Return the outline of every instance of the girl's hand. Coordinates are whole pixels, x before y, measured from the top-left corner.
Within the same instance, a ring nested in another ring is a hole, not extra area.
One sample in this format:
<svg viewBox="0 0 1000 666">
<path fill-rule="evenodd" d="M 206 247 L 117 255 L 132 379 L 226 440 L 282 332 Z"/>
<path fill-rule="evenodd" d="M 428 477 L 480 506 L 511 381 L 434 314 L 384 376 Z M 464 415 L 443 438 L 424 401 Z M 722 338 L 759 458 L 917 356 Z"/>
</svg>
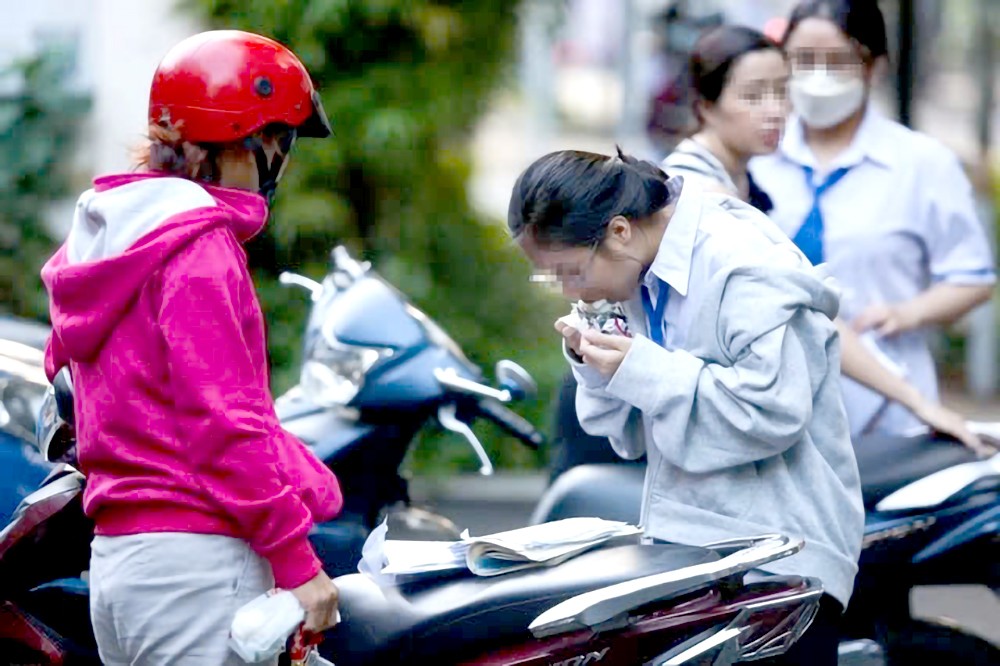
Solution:
<svg viewBox="0 0 1000 666">
<path fill-rule="evenodd" d="M 940 433 L 953 437 L 975 453 L 981 458 L 985 458 L 997 453 L 997 449 L 987 444 L 973 432 L 969 430 L 965 420 L 962 416 L 938 403 L 923 401 L 914 411 L 915 415 L 931 428 Z"/>
<path fill-rule="evenodd" d="M 339 620 L 339 590 L 326 573 L 321 570 L 314 578 L 297 588 L 291 590 L 307 613 L 303 629 L 312 632 L 321 632 L 336 625 Z"/>
<path fill-rule="evenodd" d="M 581 331 L 577 328 L 566 322 L 567 316 L 556 321 L 554 325 L 556 329 L 564 338 L 567 346 L 578 358 L 582 358 L 581 349 L 581 344 L 582 340 Z"/>
<path fill-rule="evenodd" d="M 632 345 L 632 339 L 624 336 L 608 335 L 589 330 L 582 334 L 580 355 L 588 366 L 593 367 L 603 376 L 610 378 L 616 373 Z"/>
<path fill-rule="evenodd" d="M 892 305 L 880 304 L 867 307 L 852 323 L 852 327 L 859 334 L 871 329 L 876 329 L 878 335 L 885 337 L 891 337 L 919 327 L 920 321 L 913 308 L 905 304 L 898 304 Z"/>
</svg>

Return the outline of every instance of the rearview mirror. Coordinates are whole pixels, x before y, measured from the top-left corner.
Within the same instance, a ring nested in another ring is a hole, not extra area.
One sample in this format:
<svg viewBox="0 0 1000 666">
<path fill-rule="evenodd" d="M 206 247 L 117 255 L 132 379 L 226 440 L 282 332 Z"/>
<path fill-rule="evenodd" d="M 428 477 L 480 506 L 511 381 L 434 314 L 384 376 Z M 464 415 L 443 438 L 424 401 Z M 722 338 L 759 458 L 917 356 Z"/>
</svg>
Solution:
<svg viewBox="0 0 1000 666">
<path fill-rule="evenodd" d="M 504 359 L 498 362 L 495 369 L 497 380 L 501 388 L 509 391 L 513 399 L 520 400 L 536 397 L 537 391 L 537 384 L 528 371 L 518 364 L 512 361 Z"/>
</svg>

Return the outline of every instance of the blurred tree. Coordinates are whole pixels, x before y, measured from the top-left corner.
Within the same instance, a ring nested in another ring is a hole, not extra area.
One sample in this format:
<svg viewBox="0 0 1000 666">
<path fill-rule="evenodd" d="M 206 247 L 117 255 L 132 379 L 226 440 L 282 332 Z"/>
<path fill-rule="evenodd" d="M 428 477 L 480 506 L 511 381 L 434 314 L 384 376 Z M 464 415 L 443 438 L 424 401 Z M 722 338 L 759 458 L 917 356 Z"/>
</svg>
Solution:
<svg viewBox="0 0 1000 666">
<path fill-rule="evenodd" d="M 295 50 L 312 73 L 336 134 L 331 140 L 298 142 L 288 174 L 279 188 L 274 217 L 266 233 L 249 248 L 269 326 L 276 390 L 284 390 L 297 380 L 302 327 L 308 299 L 300 292 L 278 286 L 276 276 L 283 269 L 295 269 L 319 278 L 326 272 L 330 249 L 339 241 L 372 262 L 376 269 L 443 325 L 475 362 L 486 365 L 508 356 L 525 365 L 539 380 L 542 400 L 520 411 L 539 424 L 564 368 L 550 326 L 559 309 L 555 301 L 527 284 L 528 268 L 498 220 L 479 220 L 467 203 L 466 184 L 470 169 L 465 151 L 470 133 L 511 60 L 518 2 L 506 0 L 287 0 L 281 1 L 187 0 L 214 25 L 221 28 L 241 28 L 272 36 Z M 474 469 L 465 445 L 451 435 L 419 448 L 415 461 L 420 468 L 439 467 L 445 459 L 460 458 L 465 469 Z M 501 466 L 537 465 L 543 460 L 493 430 L 483 439 Z"/>
<path fill-rule="evenodd" d="M 40 277 L 40 267 L 54 250 L 55 242 L 45 224 L 45 212 L 51 204 L 69 194 L 69 178 L 74 144 L 81 122 L 90 108 L 88 99 L 70 91 L 63 85 L 66 62 L 59 51 L 51 51 L 15 64 L 0 72 L 6 94 L 0 95 L 0 197 L 0 310 L 48 322 L 47 298 Z"/>
</svg>

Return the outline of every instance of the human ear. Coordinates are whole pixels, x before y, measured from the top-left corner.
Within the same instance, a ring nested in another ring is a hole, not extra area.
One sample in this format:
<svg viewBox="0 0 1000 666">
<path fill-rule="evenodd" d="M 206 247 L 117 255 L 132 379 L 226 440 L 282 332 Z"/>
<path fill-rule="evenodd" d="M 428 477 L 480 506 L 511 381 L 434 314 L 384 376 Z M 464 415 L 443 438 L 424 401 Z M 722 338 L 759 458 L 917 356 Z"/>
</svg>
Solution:
<svg viewBox="0 0 1000 666">
<path fill-rule="evenodd" d="M 695 117 L 701 126 L 705 125 L 708 117 L 711 113 L 714 107 L 713 103 L 699 96 L 694 102 L 693 107 Z"/>
<path fill-rule="evenodd" d="M 628 245 L 632 237 L 632 225 L 626 217 L 617 214 L 608 224 L 605 236 L 606 241 L 622 246 Z"/>
<path fill-rule="evenodd" d="M 866 61 L 863 67 L 863 78 L 867 86 L 870 88 L 874 87 L 875 83 L 882 79 L 889 69 L 888 59 L 884 56 L 875 59 Z"/>
</svg>

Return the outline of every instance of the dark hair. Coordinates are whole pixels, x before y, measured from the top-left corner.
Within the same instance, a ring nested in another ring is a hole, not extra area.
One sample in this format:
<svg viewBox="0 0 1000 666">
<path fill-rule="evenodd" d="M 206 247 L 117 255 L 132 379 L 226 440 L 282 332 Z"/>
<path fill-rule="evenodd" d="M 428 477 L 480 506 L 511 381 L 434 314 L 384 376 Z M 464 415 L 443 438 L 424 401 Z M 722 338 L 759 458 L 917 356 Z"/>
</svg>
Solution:
<svg viewBox="0 0 1000 666">
<path fill-rule="evenodd" d="M 749 53 L 772 49 L 781 53 L 781 47 L 762 33 L 750 27 L 737 25 L 723 25 L 708 31 L 701 36 L 696 43 L 689 60 L 692 86 L 698 98 L 713 103 L 718 100 L 726 86 L 731 68 L 738 59 Z"/>
<path fill-rule="evenodd" d="M 218 178 L 217 160 L 220 150 L 219 145 L 201 146 L 183 141 L 179 132 L 173 128 L 150 123 L 147 141 L 133 150 L 133 161 L 135 169 L 166 172 L 171 175 L 203 182 L 216 182 Z"/>
<path fill-rule="evenodd" d="M 183 140 L 181 133 L 176 127 L 157 123 L 149 125 L 147 140 L 132 150 L 133 167 L 137 170 L 164 172 L 174 176 L 209 183 L 217 183 L 221 175 L 219 164 L 220 158 L 233 151 L 248 150 L 249 142 L 255 140 L 256 136 L 287 137 L 290 130 L 289 126 L 279 123 L 269 124 L 250 137 L 227 143 L 201 142 L 197 144 Z M 289 150 L 282 144 L 283 155 Z"/>
<path fill-rule="evenodd" d="M 799 23 L 810 18 L 821 18 L 833 22 L 848 37 L 860 44 L 867 52 L 868 57 L 872 60 L 888 55 L 888 42 L 885 20 L 876 0 L 803 0 L 794 7 L 790 16 L 784 39 L 786 42 Z"/>
<path fill-rule="evenodd" d="M 528 232 L 540 243 L 575 246 L 593 246 L 603 240 L 609 221 L 619 214 L 632 221 L 646 218 L 670 204 L 676 198 L 678 190 L 673 181 L 668 185 L 668 175 L 655 165 L 625 154 L 618 147 L 616 156 L 577 151 L 560 151 L 547 154 L 534 162 L 520 175 L 514 186 L 508 210 L 508 227 L 515 239 Z"/>
</svg>

